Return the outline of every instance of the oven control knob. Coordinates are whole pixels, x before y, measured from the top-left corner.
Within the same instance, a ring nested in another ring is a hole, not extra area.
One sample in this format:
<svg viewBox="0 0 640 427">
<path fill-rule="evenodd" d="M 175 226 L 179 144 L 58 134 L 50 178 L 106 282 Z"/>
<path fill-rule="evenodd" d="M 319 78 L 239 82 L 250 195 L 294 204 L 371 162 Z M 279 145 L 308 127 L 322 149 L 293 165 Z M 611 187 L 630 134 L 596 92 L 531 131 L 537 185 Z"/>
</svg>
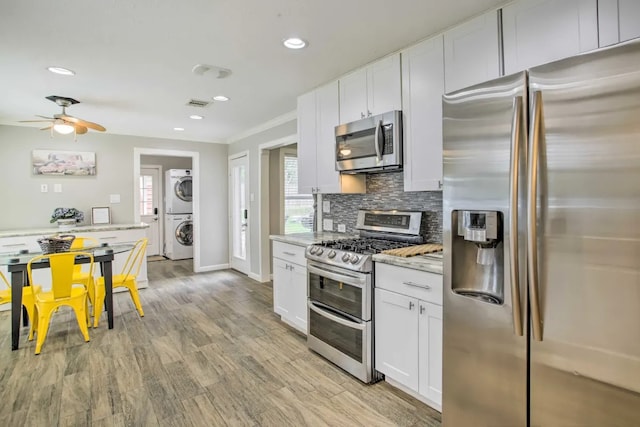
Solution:
<svg viewBox="0 0 640 427">
<path fill-rule="evenodd" d="M 322 254 L 323 253 L 323 249 L 321 248 L 317 248 L 316 255 L 318 255 L 318 256 Z"/>
<path fill-rule="evenodd" d="M 350 254 L 346 253 L 342 256 L 342 261 L 346 263 L 347 262 L 348 262 L 350 258 Z"/>
<path fill-rule="evenodd" d="M 316 254 L 318 248 L 314 246 L 312 246 L 309 251 L 309 253 L 313 255 L 314 254 Z"/>
<path fill-rule="evenodd" d="M 359 260 L 360 259 L 359 256 L 355 255 L 351 258 L 351 263 L 354 264 L 356 264 Z"/>
<path fill-rule="evenodd" d="M 334 250 L 330 250 L 328 254 L 328 258 L 332 259 L 333 258 L 336 256 L 336 252 Z"/>
</svg>

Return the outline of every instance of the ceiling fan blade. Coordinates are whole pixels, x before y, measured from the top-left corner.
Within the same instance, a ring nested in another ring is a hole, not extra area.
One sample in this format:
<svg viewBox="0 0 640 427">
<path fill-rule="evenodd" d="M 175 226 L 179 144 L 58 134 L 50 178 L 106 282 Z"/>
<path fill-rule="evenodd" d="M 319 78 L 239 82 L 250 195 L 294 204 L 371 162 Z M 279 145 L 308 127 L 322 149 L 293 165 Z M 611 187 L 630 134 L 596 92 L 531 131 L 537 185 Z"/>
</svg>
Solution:
<svg viewBox="0 0 640 427">
<path fill-rule="evenodd" d="M 87 133 L 87 127 L 77 124 L 76 123 L 75 128 L 76 134 L 83 134 Z"/>
<path fill-rule="evenodd" d="M 40 130 L 48 130 L 52 128 L 53 124 L 50 124 L 52 125 L 39 129 Z"/>
<path fill-rule="evenodd" d="M 29 123 L 34 122 L 32 123 L 39 122 L 51 122 L 54 120 L 23 120 L 18 122 L 25 123 Z"/>
<path fill-rule="evenodd" d="M 106 131 L 106 128 L 98 124 L 80 119 L 72 116 L 66 116 L 66 115 L 61 117 L 63 120 L 71 122 L 89 128 L 99 131 Z"/>
<path fill-rule="evenodd" d="M 36 117 L 44 118 L 45 119 L 53 120 L 56 118 L 54 117 L 48 117 L 40 115 L 36 115 Z"/>
</svg>

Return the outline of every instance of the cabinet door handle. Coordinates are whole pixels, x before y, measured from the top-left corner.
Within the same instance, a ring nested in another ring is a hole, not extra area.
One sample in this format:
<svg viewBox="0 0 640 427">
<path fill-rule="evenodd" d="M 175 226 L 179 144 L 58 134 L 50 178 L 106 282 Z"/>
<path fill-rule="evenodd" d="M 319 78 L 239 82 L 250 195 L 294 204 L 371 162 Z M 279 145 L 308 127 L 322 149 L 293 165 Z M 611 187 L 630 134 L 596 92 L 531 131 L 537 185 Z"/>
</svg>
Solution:
<svg viewBox="0 0 640 427">
<path fill-rule="evenodd" d="M 26 243 L 18 243 L 14 244 L 10 244 L 2 245 L 2 247 L 7 247 L 7 248 L 11 247 L 15 247 L 26 246 Z"/>
<path fill-rule="evenodd" d="M 372 114 L 368 109 L 367 112 L 367 117 L 370 117 Z"/>
<path fill-rule="evenodd" d="M 365 115 L 362 111 L 361 114 L 361 118 L 365 118 Z"/>
<path fill-rule="evenodd" d="M 410 302 L 409 305 L 409 309 L 412 310 L 415 304 L 413 303 L 415 302 Z"/>
<path fill-rule="evenodd" d="M 295 253 L 284 251 L 283 250 L 283 254 L 290 256 L 295 256 Z"/>
<path fill-rule="evenodd" d="M 289 266 L 290 271 L 294 271 L 294 266 L 292 265 Z"/>
<path fill-rule="evenodd" d="M 427 285 L 420 284 L 408 281 L 406 281 L 402 284 L 409 286 L 421 288 L 428 290 L 431 290 L 431 286 Z"/>
<path fill-rule="evenodd" d="M 420 314 L 423 314 L 425 310 L 425 307 L 422 305 L 420 305 Z"/>
</svg>

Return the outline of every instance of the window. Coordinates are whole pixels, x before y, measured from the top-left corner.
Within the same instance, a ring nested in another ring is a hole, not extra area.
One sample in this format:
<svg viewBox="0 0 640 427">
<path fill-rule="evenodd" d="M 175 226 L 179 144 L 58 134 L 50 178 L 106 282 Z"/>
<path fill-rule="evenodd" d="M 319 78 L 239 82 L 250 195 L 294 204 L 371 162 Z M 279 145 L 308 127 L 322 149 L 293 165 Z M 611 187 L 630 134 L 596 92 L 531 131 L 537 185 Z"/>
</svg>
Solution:
<svg viewBox="0 0 640 427">
<path fill-rule="evenodd" d="M 140 215 L 153 215 L 153 187 L 152 185 L 153 181 L 151 175 L 140 175 Z"/>
<path fill-rule="evenodd" d="M 289 153 L 284 153 L 284 186 L 283 190 L 284 198 L 284 233 L 287 234 L 313 231 L 314 207 L 314 203 L 313 196 L 309 194 L 298 194 L 298 165 L 297 156 Z"/>
</svg>

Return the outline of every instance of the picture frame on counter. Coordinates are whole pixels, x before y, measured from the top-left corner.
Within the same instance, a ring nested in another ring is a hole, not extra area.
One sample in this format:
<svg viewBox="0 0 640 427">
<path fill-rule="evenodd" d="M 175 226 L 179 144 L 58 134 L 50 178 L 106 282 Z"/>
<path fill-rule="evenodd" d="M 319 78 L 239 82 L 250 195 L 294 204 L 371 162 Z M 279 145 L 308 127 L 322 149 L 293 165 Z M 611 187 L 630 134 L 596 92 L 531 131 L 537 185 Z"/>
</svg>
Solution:
<svg viewBox="0 0 640 427">
<path fill-rule="evenodd" d="M 109 207 L 91 207 L 91 221 L 92 225 L 106 225 L 111 224 L 110 209 Z"/>
</svg>

